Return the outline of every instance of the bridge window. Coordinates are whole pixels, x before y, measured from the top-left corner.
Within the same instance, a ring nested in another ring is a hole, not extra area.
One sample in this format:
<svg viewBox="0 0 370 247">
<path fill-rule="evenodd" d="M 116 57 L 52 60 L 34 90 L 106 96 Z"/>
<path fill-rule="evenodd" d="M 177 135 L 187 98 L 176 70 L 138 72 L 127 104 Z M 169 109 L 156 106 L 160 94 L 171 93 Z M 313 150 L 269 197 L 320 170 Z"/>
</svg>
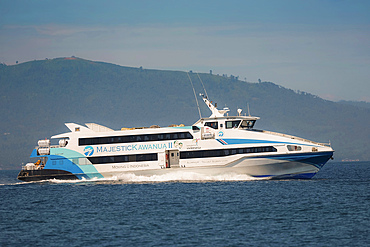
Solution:
<svg viewBox="0 0 370 247">
<path fill-rule="evenodd" d="M 218 122 L 217 121 L 215 122 L 207 122 L 203 125 L 210 127 L 214 129 L 218 129 Z"/>
<path fill-rule="evenodd" d="M 226 127 L 227 129 L 234 128 L 238 128 L 239 124 L 240 124 L 241 120 L 235 120 L 233 121 L 226 121 Z"/>
<path fill-rule="evenodd" d="M 254 124 L 255 124 L 255 120 L 243 120 L 240 126 L 242 128 L 253 128 Z"/>
</svg>

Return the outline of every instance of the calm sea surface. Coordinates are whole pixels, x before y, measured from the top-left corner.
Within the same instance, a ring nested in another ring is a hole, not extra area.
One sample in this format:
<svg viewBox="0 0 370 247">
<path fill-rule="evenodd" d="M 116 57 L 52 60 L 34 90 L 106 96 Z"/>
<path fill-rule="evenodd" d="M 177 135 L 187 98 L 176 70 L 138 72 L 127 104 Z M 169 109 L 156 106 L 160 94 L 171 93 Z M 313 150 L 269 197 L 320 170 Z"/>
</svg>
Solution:
<svg viewBox="0 0 370 247">
<path fill-rule="evenodd" d="M 329 163 L 311 180 L 253 180 L 243 177 L 201 177 L 189 173 L 186 178 L 174 173 L 171 177 L 153 177 L 146 180 L 139 177 L 128 177 L 111 180 L 86 182 L 52 181 L 33 183 L 23 183 L 16 180 L 17 171 L 0 171 L 0 246 L 370 246 L 370 162 L 356 162 L 354 163 Z"/>
</svg>

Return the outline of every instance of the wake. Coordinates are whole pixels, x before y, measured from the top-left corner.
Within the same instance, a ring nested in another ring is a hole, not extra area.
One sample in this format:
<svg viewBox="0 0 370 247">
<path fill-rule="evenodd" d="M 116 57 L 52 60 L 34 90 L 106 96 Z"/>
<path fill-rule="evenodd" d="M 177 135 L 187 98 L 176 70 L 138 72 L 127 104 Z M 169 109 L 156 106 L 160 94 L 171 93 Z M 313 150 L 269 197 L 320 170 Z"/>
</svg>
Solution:
<svg viewBox="0 0 370 247">
<path fill-rule="evenodd" d="M 133 173 L 125 173 L 119 174 L 115 176 L 107 178 L 98 178 L 70 180 L 53 179 L 31 182 L 19 182 L 10 185 L 33 184 L 38 183 L 67 184 L 119 184 L 142 183 L 163 183 L 168 182 L 189 183 L 194 182 L 198 183 L 228 181 L 247 181 L 262 180 L 261 178 L 257 178 L 246 175 L 239 174 L 233 173 L 228 173 L 220 175 L 207 175 L 194 172 L 183 172 L 175 172 L 158 175 L 145 176 L 141 175 L 136 175 Z"/>
</svg>

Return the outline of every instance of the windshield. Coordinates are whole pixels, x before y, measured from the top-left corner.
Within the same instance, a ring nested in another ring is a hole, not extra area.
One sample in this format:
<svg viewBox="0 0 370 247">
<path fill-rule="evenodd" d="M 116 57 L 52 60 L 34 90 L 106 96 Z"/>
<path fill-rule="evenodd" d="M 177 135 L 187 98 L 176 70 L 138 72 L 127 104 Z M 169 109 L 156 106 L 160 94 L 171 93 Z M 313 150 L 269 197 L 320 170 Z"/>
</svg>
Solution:
<svg viewBox="0 0 370 247">
<path fill-rule="evenodd" d="M 207 122 L 203 125 L 210 127 L 214 129 L 218 129 L 218 122 Z"/>
<path fill-rule="evenodd" d="M 254 124 L 255 124 L 255 120 L 243 120 L 240 126 L 240 128 L 253 128 Z"/>
<path fill-rule="evenodd" d="M 234 128 L 238 128 L 239 124 L 240 124 L 241 120 L 235 120 L 233 121 L 226 121 L 226 127 L 227 129 Z"/>
</svg>

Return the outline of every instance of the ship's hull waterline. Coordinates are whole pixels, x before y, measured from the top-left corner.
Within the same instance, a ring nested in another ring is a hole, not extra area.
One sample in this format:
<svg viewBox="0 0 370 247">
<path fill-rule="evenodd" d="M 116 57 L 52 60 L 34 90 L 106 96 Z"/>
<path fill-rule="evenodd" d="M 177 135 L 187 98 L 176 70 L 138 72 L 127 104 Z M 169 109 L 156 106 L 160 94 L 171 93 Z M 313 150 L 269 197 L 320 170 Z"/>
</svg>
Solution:
<svg viewBox="0 0 370 247">
<path fill-rule="evenodd" d="M 314 157 L 309 154 L 300 154 L 295 156 L 277 155 L 269 157 L 249 157 L 241 158 L 226 165 L 215 165 L 211 167 L 207 166 L 187 167 L 181 167 L 158 169 L 132 170 L 128 171 L 114 171 L 98 173 L 80 173 L 74 174 L 63 170 L 47 169 L 26 171 L 22 170 L 18 175 L 18 179 L 26 182 L 33 181 L 40 181 L 53 179 L 64 180 L 90 179 L 99 178 L 107 179 L 114 178 L 118 179 L 126 174 L 132 174 L 136 176 L 141 176 L 150 177 L 156 175 L 158 176 L 173 173 L 193 173 L 202 175 L 206 178 L 209 176 L 216 176 L 228 174 L 231 175 L 246 175 L 253 178 L 274 179 L 309 179 L 313 177 L 332 156 L 334 152 L 326 152 L 322 153 L 315 153 Z"/>
</svg>

